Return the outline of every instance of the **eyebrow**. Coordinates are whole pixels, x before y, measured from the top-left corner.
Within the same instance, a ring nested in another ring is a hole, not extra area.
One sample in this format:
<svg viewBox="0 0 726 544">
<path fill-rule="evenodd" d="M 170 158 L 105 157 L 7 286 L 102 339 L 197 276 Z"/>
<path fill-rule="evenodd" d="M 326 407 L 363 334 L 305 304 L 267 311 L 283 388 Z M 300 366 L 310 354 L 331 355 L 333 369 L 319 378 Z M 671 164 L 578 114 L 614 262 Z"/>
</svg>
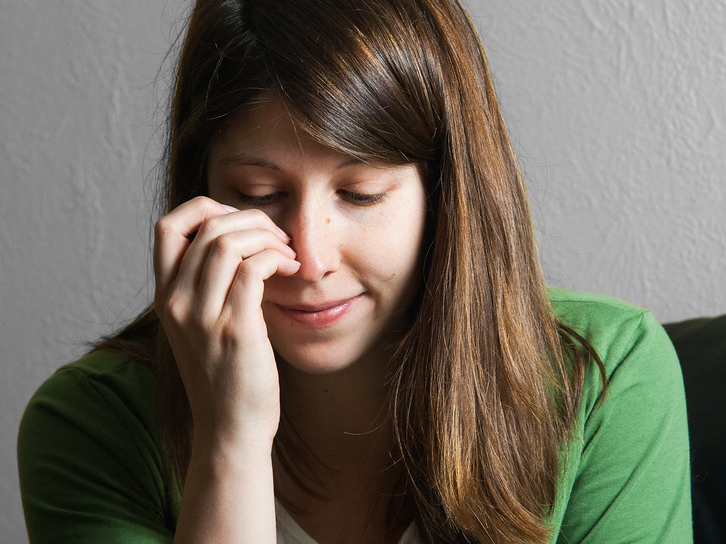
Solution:
<svg viewBox="0 0 726 544">
<path fill-rule="evenodd" d="M 250 155 L 249 155 L 244 152 L 220 158 L 220 165 L 254 166 L 276 170 L 281 170 L 281 168 L 273 162 L 263 158 Z"/>
<path fill-rule="evenodd" d="M 267 159 L 246 154 L 243 152 L 231 156 L 223 157 L 220 161 L 220 165 L 254 166 L 282 172 L 283 169 L 275 163 Z M 335 167 L 340 169 L 364 163 L 360 159 L 353 157 L 348 157 Z"/>
</svg>

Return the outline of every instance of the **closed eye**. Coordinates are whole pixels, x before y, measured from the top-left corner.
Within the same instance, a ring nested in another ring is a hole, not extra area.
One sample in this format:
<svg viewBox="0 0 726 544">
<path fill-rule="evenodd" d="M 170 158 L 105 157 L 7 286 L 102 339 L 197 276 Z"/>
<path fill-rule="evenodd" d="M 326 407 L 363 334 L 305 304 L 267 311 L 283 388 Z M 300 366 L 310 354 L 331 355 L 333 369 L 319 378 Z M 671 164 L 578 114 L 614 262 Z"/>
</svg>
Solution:
<svg viewBox="0 0 726 544">
<path fill-rule="evenodd" d="M 339 190 L 338 192 L 341 197 L 354 204 L 360 206 L 367 206 L 375 204 L 383 200 L 387 196 L 386 192 L 374 194 L 357 193 L 345 190 Z"/>
<path fill-rule="evenodd" d="M 242 193 L 238 193 L 238 197 L 241 203 L 247 206 L 254 207 L 261 207 L 266 205 L 270 205 L 278 201 L 283 197 L 284 193 L 280 192 L 267 193 L 269 194 L 253 196 Z"/>
</svg>

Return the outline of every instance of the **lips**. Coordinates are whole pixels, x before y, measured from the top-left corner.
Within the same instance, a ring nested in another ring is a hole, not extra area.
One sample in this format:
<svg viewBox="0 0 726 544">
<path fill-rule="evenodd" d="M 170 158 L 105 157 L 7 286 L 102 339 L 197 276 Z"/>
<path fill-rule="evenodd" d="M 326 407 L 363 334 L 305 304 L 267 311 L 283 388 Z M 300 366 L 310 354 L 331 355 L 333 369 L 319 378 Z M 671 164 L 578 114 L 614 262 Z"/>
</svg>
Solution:
<svg viewBox="0 0 726 544">
<path fill-rule="evenodd" d="M 312 304 L 300 304 L 286 305 L 274 303 L 274 305 L 280 312 L 293 321 L 299 324 L 307 326 L 320 327 L 331 325 L 343 318 L 351 309 L 362 295 L 359 295 L 354 297 L 346 299 Z"/>
</svg>

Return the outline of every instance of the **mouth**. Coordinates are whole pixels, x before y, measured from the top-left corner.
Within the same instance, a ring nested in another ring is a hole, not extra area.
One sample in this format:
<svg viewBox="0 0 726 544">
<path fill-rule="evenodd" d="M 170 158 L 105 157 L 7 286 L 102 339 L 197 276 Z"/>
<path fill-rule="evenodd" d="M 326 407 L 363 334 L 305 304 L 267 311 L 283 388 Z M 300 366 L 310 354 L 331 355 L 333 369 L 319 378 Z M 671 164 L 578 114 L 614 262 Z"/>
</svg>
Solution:
<svg viewBox="0 0 726 544">
<path fill-rule="evenodd" d="M 302 325 L 314 327 L 321 327 L 331 325 L 344 317 L 361 297 L 363 295 L 358 295 L 354 297 L 342 300 L 323 302 L 318 304 L 310 305 L 304 304 L 286 305 L 274 303 L 274 305 L 280 312 L 293 321 Z"/>
</svg>

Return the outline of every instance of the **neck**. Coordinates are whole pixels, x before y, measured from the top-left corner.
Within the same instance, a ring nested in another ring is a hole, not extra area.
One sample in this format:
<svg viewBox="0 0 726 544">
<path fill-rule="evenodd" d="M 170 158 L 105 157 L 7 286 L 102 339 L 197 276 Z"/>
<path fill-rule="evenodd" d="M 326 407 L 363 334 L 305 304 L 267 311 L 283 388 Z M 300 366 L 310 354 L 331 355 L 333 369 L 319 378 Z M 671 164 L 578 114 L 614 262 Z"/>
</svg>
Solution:
<svg viewBox="0 0 726 544">
<path fill-rule="evenodd" d="M 402 469 L 394 448 L 388 406 L 389 390 L 387 384 L 389 359 L 361 361 L 339 372 L 319 375 L 305 374 L 287 365 L 281 370 L 281 398 L 283 405 L 285 443 L 294 445 L 284 448 L 286 459 L 275 458 L 276 486 L 278 492 L 303 528 L 320 542 L 344 542 L 343 535 L 373 533 L 371 537 L 359 541 L 376 542 L 396 541 L 413 517 L 412 503 L 401 493 Z M 343 532 L 336 535 L 336 526 Z M 346 520 L 339 528 L 340 520 Z"/>
<path fill-rule="evenodd" d="M 281 399 L 288 424 L 317 458 L 327 466 L 339 471 L 349 468 L 360 472 L 362 463 L 373 464 L 370 468 L 382 469 L 378 463 L 391 464 L 388 455 L 391 443 L 390 424 L 388 417 L 388 389 L 386 382 L 388 367 L 388 358 L 368 358 L 337 372 L 328 374 L 308 374 L 286 365 L 281 370 Z"/>
</svg>

